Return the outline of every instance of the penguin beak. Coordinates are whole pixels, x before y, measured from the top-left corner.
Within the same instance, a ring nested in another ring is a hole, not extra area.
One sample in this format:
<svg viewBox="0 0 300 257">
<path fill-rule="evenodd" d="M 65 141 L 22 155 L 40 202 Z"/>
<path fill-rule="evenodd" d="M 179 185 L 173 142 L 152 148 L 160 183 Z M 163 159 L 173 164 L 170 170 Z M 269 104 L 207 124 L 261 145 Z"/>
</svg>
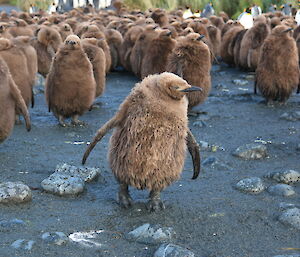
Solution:
<svg viewBox="0 0 300 257">
<path fill-rule="evenodd" d="M 185 93 L 197 91 L 202 91 L 202 88 L 194 86 L 187 88 L 179 91 L 181 92 L 185 92 Z"/>
<path fill-rule="evenodd" d="M 293 30 L 293 28 L 289 28 L 285 30 L 284 29 L 283 33 L 289 32 Z"/>
<path fill-rule="evenodd" d="M 172 32 L 171 31 L 166 34 L 167 36 L 171 36 Z"/>
<path fill-rule="evenodd" d="M 205 36 L 204 35 L 200 35 L 197 39 L 197 41 L 201 41 Z"/>
</svg>

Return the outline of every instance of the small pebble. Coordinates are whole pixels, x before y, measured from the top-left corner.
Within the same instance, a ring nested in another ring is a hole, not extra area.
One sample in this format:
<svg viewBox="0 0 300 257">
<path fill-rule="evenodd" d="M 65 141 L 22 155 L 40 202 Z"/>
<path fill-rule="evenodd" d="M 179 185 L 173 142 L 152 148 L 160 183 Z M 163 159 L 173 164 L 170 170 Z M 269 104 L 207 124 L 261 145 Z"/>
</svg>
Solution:
<svg viewBox="0 0 300 257">
<path fill-rule="evenodd" d="M 194 257 L 195 255 L 193 252 L 187 249 L 177 245 L 171 244 L 162 244 L 156 251 L 154 254 L 154 257 Z"/>
<path fill-rule="evenodd" d="M 233 153 L 234 156 L 247 160 L 256 160 L 261 159 L 267 157 L 267 147 L 263 144 L 255 143 L 251 143 L 253 144 L 248 144 L 238 147 Z"/>
<path fill-rule="evenodd" d="M 15 241 L 14 241 L 11 245 L 12 248 L 17 249 L 24 248 L 22 249 L 26 250 L 30 251 L 35 243 L 36 242 L 32 240 L 28 241 L 24 239 L 19 239 Z"/>
<path fill-rule="evenodd" d="M 165 242 L 170 242 L 176 234 L 174 230 L 172 228 L 168 227 L 164 227 L 160 228 L 159 226 L 151 226 L 151 225 L 147 223 L 135 229 L 127 234 L 127 239 L 130 240 L 136 241 L 140 243 L 153 244 Z"/>
<path fill-rule="evenodd" d="M 271 186 L 268 188 L 268 192 L 274 195 L 283 196 L 290 196 L 295 194 L 293 187 L 285 184 L 279 184 Z"/>
<path fill-rule="evenodd" d="M 284 171 L 276 172 L 271 172 L 264 177 L 272 179 L 280 183 L 284 183 L 286 184 L 298 182 L 300 181 L 300 174 L 298 171 L 292 170 L 288 170 Z"/>
<path fill-rule="evenodd" d="M 244 192 L 251 193 L 258 193 L 262 192 L 265 188 L 265 187 L 261 179 L 257 177 L 249 177 L 251 178 L 246 178 L 239 181 L 236 185 L 236 189 L 237 189 Z"/>
<path fill-rule="evenodd" d="M 300 209 L 296 208 L 290 208 L 292 209 L 288 209 L 281 214 L 278 220 L 287 225 L 289 225 L 297 229 L 300 229 Z"/>
<path fill-rule="evenodd" d="M 283 210 L 294 208 L 296 207 L 296 205 L 291 203 L 288 203 L 282 202 L 279 204 L 279 208 Z"/>
<path fill-rule="evenodd" d="M 47 243 L 51 243 L 57 245 L 61 245 L 66 244 L 69 240 L 67 236 L 62 232 L 55 232 L 53 233 L 47 232 L 42 235 L 42 239 Z"/>
<path fill-rule="evenodd" d="M 236 79 L 232 81 L 235 85 L 239 86 L 243 86 L 248 85 L 248 82 L 249 81 L 245 80 Z"/>
<path fill-rule="evenodd" d="M 5 183 L 0 183 L 0 203 L 18 203 L 27 202 L 32 200 L 32 193 L 29 187 L 21 182 L 3 182 Z"/>
</svg>

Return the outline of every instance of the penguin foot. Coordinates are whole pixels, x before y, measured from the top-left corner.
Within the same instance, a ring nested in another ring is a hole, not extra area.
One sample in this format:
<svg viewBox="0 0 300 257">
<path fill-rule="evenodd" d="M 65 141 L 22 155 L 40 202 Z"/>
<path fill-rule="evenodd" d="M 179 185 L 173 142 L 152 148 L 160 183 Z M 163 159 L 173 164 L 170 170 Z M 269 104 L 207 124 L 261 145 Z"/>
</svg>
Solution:
<svg viewBox="0 0 300 257">
<path fill-rule="evenodd" d="M 153 199 L 149 200 L 149 201 L 146 206 L 149 211 L 151 212 L 155 212 L 160 210 L 164 210 L 165 209 L 165 205 L 164 204 L 161 200 L 162 199 Z"/>
</svg>

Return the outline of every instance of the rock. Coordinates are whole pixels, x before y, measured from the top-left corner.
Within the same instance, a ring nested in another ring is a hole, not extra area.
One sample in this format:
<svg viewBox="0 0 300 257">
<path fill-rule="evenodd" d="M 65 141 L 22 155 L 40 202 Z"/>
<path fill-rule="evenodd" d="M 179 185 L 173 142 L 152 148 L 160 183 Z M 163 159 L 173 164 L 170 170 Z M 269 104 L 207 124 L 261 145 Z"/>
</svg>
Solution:
<svg viewBox="0 0 300 257">
<path fill-rule="evenodd" d="M 30 251 L 35 243 L 36 242 L 32 240 L 28 241 L 24 239 L 19 239 L 15 241 L 14 241 L 11 245 L 12 248 L 17 249 L 24 248 L 22 249 L 26 250 Z"/>
<path fill-rule="evenodd" d="M 296 148 L 297 151 L 300 151 L 300 143 L 299 143 Z"/>
<path fill-rule="evenodd" d="M 217 158 L 213 156 L 210 156 L 204 160 L 202 164 L 204 166 L 210 167 L 213 168 L 220 170 L 231 170 L 231 167 L 230 167 Z"/>
<path fill-rule="evenodd" d="M 140 243 L 153 244 L 165 242 L 170 242 L 176 234 L 174 230 L 172 228 L 168 227 L 164 227 L 160 228 L 159 226 L 151 226 L 147 223 L 135 229 L 127 234 L 127 239 L 132 241 L 136 241 Z"/>
<path fill-rule="evenodd" d="M 294 254 L 292 255 L 277 255 L 272 257 L 300 257 L 300 255 L 298 254 Z"/>
<path fill-rule="evenodd" d="M 221 83 L 218 84 L 213 87 L 219 90 L 228 89 L 228 87 L 227 87 Z"/>
<path fill-rule="evenodd" d="M 295 194 L 295 192 L 291 186 L 284 184 L 278 184 L 276 185 L 271 186 L 268 188 L 268 192 L 274 195 L 285 196 L 290 196 Z"/>
<path fill-rule="evenodd" d="M 248 85 L 248 82 L 249 81 L 245 80 L 236 79 L 232 81 L 235 85 L 239 86 L 243 86 Z"/>
<path fill-rule="evenodd" d="M 251 144 L 247 144 L 243 146 L 238 147 L 233 153 L 234 156 L 239 157 L 246 160 L 254 160 L 261 159 L 267 157 L 267 148 L 266 146 L 262 144 L 253 143 Z"/>
<path fill-rule="evenodd" d="M 194 257 L 195 255 L 194 253 L 187 249 L 173 244 L 162 244 L 156 251 L 154 254 L 154 257 Z"/>
<path fill-rule="evenodd" d="M 203 128 L 201 127 L 206 127 L 207 125 L 204 121 L 201 120 L 193 122 L 192 126 L 193 124 L 193 126 Z"/>
<path fill-rule="evenodd" d="M 200 150 L 205 150 L 209 149 L 209 146 L 208 142 L 203 141 L 199 141 Z"/>
<path fill-rule="evenodd" d="M 296 205 L 291 203 L 288 203 L 282 202 L 279 204 L 279 208 L 283 210 L 294 208 L 296 207 Z"/>
<path fill-rule="evenodd" d="M 262 180 L 260 178 L 256 177 L 249 177 L 251 178 L 246 178 L 239 181 L 236 185 L 236 189 L 237 189 L 244 192 L 251 193 L 258 193 L 262 192 L 265 188 L 265 187 Z"/>
<path fill-rule="evenodd" d="M 280 119 L 282 119 L 290 121 L 295 121 L 300 120 L 300 111 L 297 111 L 288 113 L 287 112 L 282 114 L 280 117 Z"/>
<path fill-rule="evenodd" d="M 54 194 L 61 195 L 74 195 L 83 192 L 85 183 L 83 179 L 80 177 L 76 175 L 72 175 L 59 173 L 55 172 L 47 178 L 42 181 L 41 184 L 42 188 L 46 191 Z"/>
<path fill-rule="evenodd" d="M 42 235 L 42 239 L 47 243 L 49 243 L 57 245 L 61 245 L 66 244 L 69 240 L 67 236 L 62 232 L 55 232 L 53 233 L 47 232 Z"/>
<path fill-rule="evenodd" d="M 254 80 L 255 79 L 255 75 L 253 74 L 248 74 L 240 76 L 244 79 L 249 80 Z"/>
<path fill-rule="evenodd" d="M 264 177 L 272 179 L 280 183 L 284 183 L 286 184 L 298 182 L 300 181 L 300 174 L 298 171 L 292 170 L 286 170 L 288 171 L 275 172 L 269 173 Z"/>
<path fill-rule="evenodd" d="M 0 223 L 0 232 L 7 232 L 13 229 L 20 229 L 20 226 L 24 226 L 25 224 L 26 223 L 22 220 L 16 219 L 12 219 L 10 220 L 1 220 Z"/>
<path fill-rule="evenodd" d="M 19 203 L 26 202 L 32 200 L 32 193 L 29 187 L 21 182 L 3 182 L 5 183 L 0 183 L 0 203 Z"/>
<path fill-rule="evenodd" d="M 280 215 L 279 220 L 281 222 L 287 225 L 289 225 L 297 229 L 300 229 L 300 209 L 296 208 L 292 208 L 285 211 Z"/>
<path fill-rule="evenodd" d="M 100 169 L 96 168 L 86 167 L 78 167 L 66 164 L 67 163 L 65 163 L 61 165 L 57 165 L 55 172 L 62 173 L 66 173 L 71 175 L 75 175 L 81 177 L 85 182 L 89 182 L 92 181 L 98 177 L 100 173 Z"/>
</svg>

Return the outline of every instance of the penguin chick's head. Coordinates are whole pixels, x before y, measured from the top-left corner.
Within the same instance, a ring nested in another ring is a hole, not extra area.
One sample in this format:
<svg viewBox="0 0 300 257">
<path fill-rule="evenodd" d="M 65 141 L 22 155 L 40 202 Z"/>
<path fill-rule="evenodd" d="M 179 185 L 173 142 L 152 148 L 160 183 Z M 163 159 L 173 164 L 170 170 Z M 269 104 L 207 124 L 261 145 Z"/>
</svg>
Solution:
<svg viewBox="0 0 300 257">
<path fill-rule="evenodd" d="M 5 50 L 11 48 L 12 44 L 10 40 L 5 38 L 0 38 L 0 51 Z"/>
<path fill-rule="evenodd" d="M 69 49 L 73 50 L 77 49 L 81 47 L 80 40 L 80 38 L 78 36 L 74 35 L 69 35 L 64 42 L 65 47 Z"/>
<path fill-rule="evenodd" d="M 2 33 L 6 31 L 6 30 L 9 26 L 9 24 L 7 23 L 0 22 L 0 33 Z"/>
<path fill-rule="evenodd" d="M 276 27 L 272 29 L 272 34 L 275 35 L 282 36 L 287 35 L 287 36 L 291 34 L 290 32 L 293 30 L 292 28 L 284 25 L 280 25 L 276 26 Z"/>
<path fill-rule="evenodd" d="M 202 35 L 201 35 L 197 33 L 190 33 L 186 36 L 189 41 L 200 41 L 206 36 Z"/>
<path fill-rule="evenodd" d="M 181 100 L 185 95 L 189 93 L 193 93 L 195 91 L 202 91 L 202 89 L 198 87 L 194 87 L 189 85 L 185 80 L 178 76 L 172 73 L 166 72 L 163 73 L 159 75 L 158 76 L 158 80 L 156 84 L 157 89 L 153 89 L 160 91 L 161 94 L 166 95 L 171 98 L 177 100 Z"/>
<path fill-rule="evenodd" d="M 162 38 L 166 38 L 171 37 L 172 33 L 169 29 L 164 29 L 160 32 L 159 37 Z"/>
</svg>

